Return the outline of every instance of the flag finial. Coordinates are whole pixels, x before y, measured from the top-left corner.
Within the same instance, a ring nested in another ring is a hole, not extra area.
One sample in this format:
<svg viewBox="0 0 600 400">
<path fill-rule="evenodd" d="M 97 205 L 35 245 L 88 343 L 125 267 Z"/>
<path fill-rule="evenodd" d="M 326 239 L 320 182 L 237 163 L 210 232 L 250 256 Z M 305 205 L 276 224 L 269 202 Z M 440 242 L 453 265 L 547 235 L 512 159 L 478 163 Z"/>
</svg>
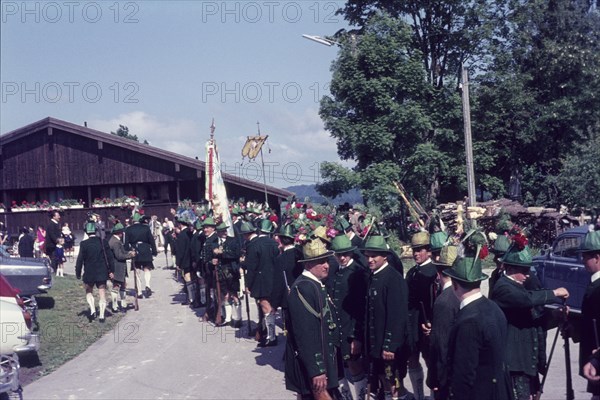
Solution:
<svg viewBox="0 0 600 400">
<path fill-rule="evenodd" d="M 260 122 L 257 121 L 257 127 L 258 135 L 261 136 L 260 127 Z"/>
<path fill-rule="evenodd" d="M 214 137 L 214 132 L 216 128 L 214 120 L 214 119 L 213 117 L 212 122 L 210 127 L 211 139 L 215 138 Z"/>
</svg>

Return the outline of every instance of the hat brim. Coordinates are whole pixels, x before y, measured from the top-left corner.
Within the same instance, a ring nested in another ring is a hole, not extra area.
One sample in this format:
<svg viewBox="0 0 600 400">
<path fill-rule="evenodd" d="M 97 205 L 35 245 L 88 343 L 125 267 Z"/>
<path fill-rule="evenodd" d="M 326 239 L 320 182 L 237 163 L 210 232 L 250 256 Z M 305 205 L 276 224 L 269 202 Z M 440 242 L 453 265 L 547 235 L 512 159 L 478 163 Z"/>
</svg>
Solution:
<svg viewBox="0 0 600 400">
<path fill-rule="evenodd" d="M 301 259 L 303 260 L 298 260 L 299 263 L 303 263 L 322 259 L 326 259 L 333 255 L 335 253 L 334 252 L 330 250 L 328 251 L 315 257 L 307 258 Z"/>
<path fill-rule="evenodd" d="M 272 236 L 274 236 L 285 237 L 291 239 L 295 239 L 294 237 L 283 233 L 277 233 Z"/>
<path fill-rule="evenodd" d="M 432 262 L 433 265 L 439 268 L 450 268 L 453 266 L 451 265 L 444 264 L 433 262 Z"/>
<path fill-rule="evenodd" d="M 348 248 L 345 248 L 337 250 L 333 250 L 335 254 L 338 254 L 350 252 L 354 251 L 356 248 L 356 246 L 352 246 Z"/>
<path fill-rule="evenodd" d="M 382 249 L 378 248 L 364 247 L 366 248 L 362 248 L 359 250 L 363 253 L 368 251 L 372 252 L 376 252 L 381 253 L 391 254 L 391 250 L 389 249 Z"/>
<path fill-rule="evenodd" d="M 451 268 L 449 268 L 445 270 L 444 269 L 443 273 L 448 276 L 452 278 L 466 283 L 470 283 L 479 282 L 487 279 L 490 277 L 486 274 L 482 272 L 480 277 L 474 280 L 469 280 L 461 276 L 457 275 L 455 271 Z"/>
<path fill-rule="evenodd" d="M 411 245 L 411 249 L 415 250 L 418 249 L 429 248 L 429 250 L 433 250 L 432 249 L 430 244 L 421 244 L 417 245 Z"/>
</svg>

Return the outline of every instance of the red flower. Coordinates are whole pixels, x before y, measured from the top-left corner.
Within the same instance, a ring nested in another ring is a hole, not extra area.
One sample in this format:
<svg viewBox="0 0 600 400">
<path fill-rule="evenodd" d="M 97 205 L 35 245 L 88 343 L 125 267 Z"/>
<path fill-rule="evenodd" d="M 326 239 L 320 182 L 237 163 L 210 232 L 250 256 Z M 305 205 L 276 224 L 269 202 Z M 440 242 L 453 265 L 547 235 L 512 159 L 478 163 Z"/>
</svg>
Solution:
<svg viewBox="0 0 600 400">
<path fill-rule="evenodd" d="M 513 242 L 519 251 L 521 251 L 525 248 L 528 243 L 528 240 L 526 236 L 520 233 L 512 237 L 513 241 Z"/>
<path fill-rule="evenodd" d="M 484 260 L 489 254 L 489 250 L 487 245 L 484 245 L 481 249 L 479 255 L 480 259 Z"/>
<path fill-rule="evenodd" d="M 271 215 L 269 218 L 270 221 L 273 222 L 277 223 L 278 221 L 278 217 L 275 215 Z"/>
<path fill-rule="evenodd" d="M 298 219 L 299 218 L 299 214 L 297 213 L 296 212 L 293 216 L 294 219 Z"/>
</svg>

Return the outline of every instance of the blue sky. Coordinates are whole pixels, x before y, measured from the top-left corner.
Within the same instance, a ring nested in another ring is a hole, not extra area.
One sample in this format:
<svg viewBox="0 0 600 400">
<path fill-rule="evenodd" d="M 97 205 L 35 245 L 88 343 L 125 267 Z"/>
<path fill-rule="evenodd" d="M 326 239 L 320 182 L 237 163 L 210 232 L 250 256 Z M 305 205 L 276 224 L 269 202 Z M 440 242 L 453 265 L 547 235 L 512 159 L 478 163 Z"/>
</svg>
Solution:
<svg viewBox="0 0 600 400">
<path fill-rule="evenodd" d="M 268 183 L 280 187 L 314 183 L 318 178 L 318 162 L 338 160 L 335 142 L 324 129 L 318 114 L 318 99 L 327 92 L 331 64 L 337 53 L 336 47 L 328 47 L 302 38 L 301 34 L 330 35 L 346 25 L 342 17 L 333 14 L 343 1 L 88 1 L 84 2 L 2 1 L 0 72 L 2 87 L 0 130 L 2 134 L 48 116 L 80 124 L 87 121 L 89 127 L 103 131 L 115 131 L 119 124 L 128 125 L 131 133 L 149 141 L 151 145 L 186 155 L 204 157 L 204 143 L 208 139 L 211 120 L 215 118 L 217 141 L 225 171 L 256 180 L 256 168 L 242 161 L 240 153 L 246 136 L 256 134 L 258 120 L 263 134 L 268 134 L 271 153 L 265 152 L 265 161 L 269 164 Z"/>
</svg>

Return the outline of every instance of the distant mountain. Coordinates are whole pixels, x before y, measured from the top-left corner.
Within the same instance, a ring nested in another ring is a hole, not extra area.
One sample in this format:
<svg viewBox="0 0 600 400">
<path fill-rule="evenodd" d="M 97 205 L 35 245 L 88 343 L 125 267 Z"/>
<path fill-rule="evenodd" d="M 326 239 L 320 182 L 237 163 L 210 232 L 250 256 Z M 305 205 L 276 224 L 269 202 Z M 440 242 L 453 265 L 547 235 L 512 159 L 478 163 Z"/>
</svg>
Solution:
<svg viewBox="0 0 600 400">
<path fill-rule="evenodd" d="M 295 193 L 297 199 L 302 201 L 308 196 L 313 203 L 326 203 L 329 201 L 317 192 L 314 184 L 312 185 L 298 185 L 285 188 L 285 190 Z M 362 196 L 359 190 L 354 189 L 337 197 L 331 203 L 338 205 L 347 202 L 352 205 L 363 202 Z"/>
</svg>

